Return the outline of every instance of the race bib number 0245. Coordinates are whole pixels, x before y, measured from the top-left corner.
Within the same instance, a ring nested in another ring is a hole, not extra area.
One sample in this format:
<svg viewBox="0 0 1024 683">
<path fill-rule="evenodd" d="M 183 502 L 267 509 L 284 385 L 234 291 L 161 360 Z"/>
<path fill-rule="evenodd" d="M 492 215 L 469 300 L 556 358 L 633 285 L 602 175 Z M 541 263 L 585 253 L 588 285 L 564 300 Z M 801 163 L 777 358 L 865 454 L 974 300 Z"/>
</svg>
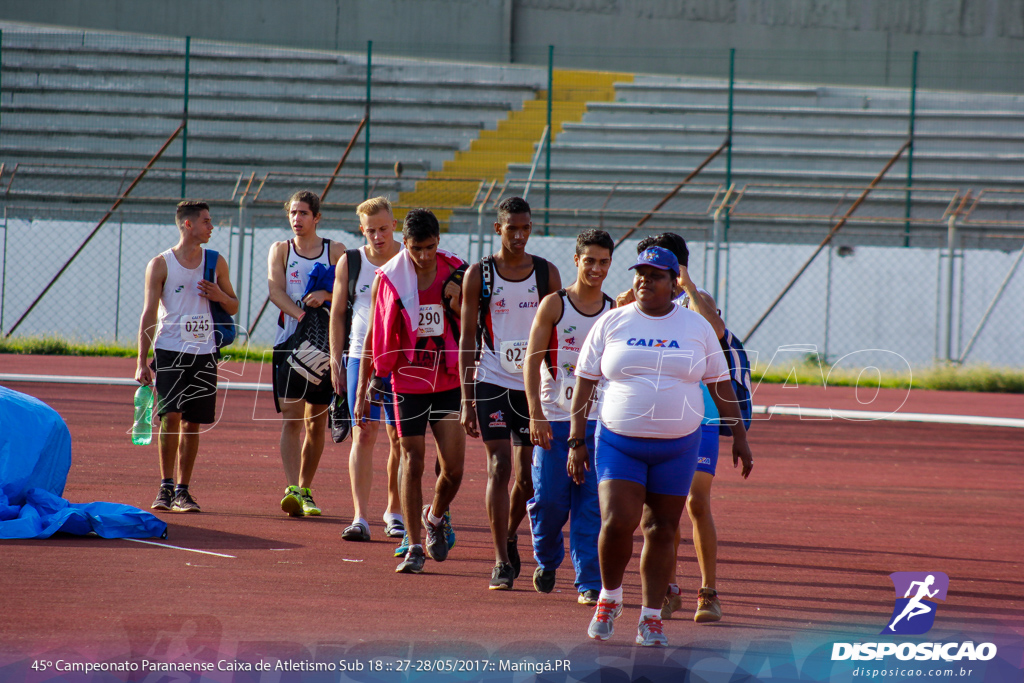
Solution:
<svg viewBox="0 0 1024 683">
<path fill-rule="evenodd" d="M 181 339 L 185 342 L 197 342 L 204 343 L 208 341 L 212 335 L 213 327 L 211 316 L 208 314 L 197 314 L 193 315 L 183 315 L 181 318 Z"/>
</svg>

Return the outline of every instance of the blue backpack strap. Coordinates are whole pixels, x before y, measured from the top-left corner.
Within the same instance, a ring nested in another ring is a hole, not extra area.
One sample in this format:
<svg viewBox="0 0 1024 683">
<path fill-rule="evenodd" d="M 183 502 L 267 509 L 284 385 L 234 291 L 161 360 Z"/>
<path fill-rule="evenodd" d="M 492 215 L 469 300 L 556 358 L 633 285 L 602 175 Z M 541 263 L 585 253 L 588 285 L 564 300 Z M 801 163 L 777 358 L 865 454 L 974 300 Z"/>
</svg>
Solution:
<svg viewBox="0 0 1024 683">
<path fill-rule="evenodd" d="M 742 419 L 745 427 L 749 429 L 752 418 L 752 399 L 751 378 L 749 359 L 742 343 L 731 331 L 727 330 L 719 341 L 727 362 L 734 391 L 737 397 Z M 720 428 L 720 435 L 731 436 L 731 429 L 723 424 Z"/>
<path fill-rule="evenodd" d="M 219 254 L 217 251 L 210 249 L 205 249 L 204 252 L 205 256 L 204 265 L 204 279 L 211 282 L 216 282 L 216 268 L 219 258 Z"/>
</svg>

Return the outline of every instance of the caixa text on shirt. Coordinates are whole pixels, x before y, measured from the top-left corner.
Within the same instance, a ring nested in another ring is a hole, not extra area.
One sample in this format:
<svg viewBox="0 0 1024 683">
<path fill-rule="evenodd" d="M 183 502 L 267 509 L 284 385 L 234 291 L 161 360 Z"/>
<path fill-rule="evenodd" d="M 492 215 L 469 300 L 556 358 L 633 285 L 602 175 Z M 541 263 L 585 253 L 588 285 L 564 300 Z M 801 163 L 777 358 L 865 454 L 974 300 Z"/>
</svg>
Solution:
<svg viewBox="0 0 1024 683">
<path fill-rule="evenodd" d="M 652 339 L 636 338 L 630 338 L 627 342 L 627 346 L 665 348 L 680 348 L 679 343 L 675 340 Z"/>
</svg>

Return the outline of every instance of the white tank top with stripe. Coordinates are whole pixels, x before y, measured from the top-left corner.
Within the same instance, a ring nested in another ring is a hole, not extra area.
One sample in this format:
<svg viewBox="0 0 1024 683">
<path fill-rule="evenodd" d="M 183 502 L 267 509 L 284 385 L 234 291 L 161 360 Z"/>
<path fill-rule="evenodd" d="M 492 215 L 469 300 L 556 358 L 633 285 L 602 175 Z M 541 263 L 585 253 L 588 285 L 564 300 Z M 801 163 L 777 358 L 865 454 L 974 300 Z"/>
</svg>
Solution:
<svg viewBox="0 0 1024 683">
<path fill-rule="evenodd" d="M 502 278 L 495 264 L 492 294 L 489 304 L 490 310 L 488 317 L 493 348 L 483 343 L 476 379 L 505 388 L 521 391 L 526 390 L 522 371 L 530 331 L 539 303 L 535 269 L 526 279 L 519 281 L 510 281 Z"/>
<path fill-rule="evenodd" d="M 161 254 L 166 264 L 167 275 L 160 298 L 158 314 L 159 324 L 153 348 L 195 354 L 214 353 L 213 324 L 209 301 L 199 295 L 198 284 L 203 277 L 207 250 L 202 249 L 203 257 L 197 269 L 186 269 L 180 263 L 170 248 Z"/>
<path fill-rule="evenodd" d="M 592 327 L 600 317 L 612 307 L 613 302 L 605 297 L 601 310 L 595 314 L 587 315 L 577 310 L 562 289 L 560 293 L 563 304 L 563 312 L 559 320 L 555 325 L 548 346 L 548 352 L 541 369 L 541 380 L 540 393 L 544 416 L 550 421 L 569 421 L 572 396 L 575 386 L 575 368 L 583 342 Z M 587 418 L 594 419 L 595 412 L 593 408 Z"/>
<path fill-rule="evenodd" d="M 289 247 L 285 270 L 287 295 L 301 308 L 303 295 L 311 270 L 316 263 L 322 263 L 326 266 L 330 266 L 330 257 L 329 240 L 323 237 L 319 256 L 308 258 L 300 255 L 295 251 L 293 239 L 288 241 Z M 278 346 L 287 340 L 294 332 L 298 323 L 297 319 L 279 312 L 277 334 L 273 345 Z"/>
</svg>

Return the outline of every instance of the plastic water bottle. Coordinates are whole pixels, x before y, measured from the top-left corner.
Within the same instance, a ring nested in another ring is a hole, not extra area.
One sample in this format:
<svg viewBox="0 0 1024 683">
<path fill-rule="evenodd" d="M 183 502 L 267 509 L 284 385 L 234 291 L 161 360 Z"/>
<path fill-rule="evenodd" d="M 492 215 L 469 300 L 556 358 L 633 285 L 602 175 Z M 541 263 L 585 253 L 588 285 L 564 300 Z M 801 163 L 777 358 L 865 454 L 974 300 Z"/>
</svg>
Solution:
<svg viewBox="0 0 1024 683">
<path fill-rule="evenodd" d="M 139 387 L 134 396 L 134 422 L 132 430 L 132 443 L 136 445 L 149 445 L 152 440 L 152 428 L 151 413 L 153 401 L 153 390 L 148 384 Z"/>
</svg>

